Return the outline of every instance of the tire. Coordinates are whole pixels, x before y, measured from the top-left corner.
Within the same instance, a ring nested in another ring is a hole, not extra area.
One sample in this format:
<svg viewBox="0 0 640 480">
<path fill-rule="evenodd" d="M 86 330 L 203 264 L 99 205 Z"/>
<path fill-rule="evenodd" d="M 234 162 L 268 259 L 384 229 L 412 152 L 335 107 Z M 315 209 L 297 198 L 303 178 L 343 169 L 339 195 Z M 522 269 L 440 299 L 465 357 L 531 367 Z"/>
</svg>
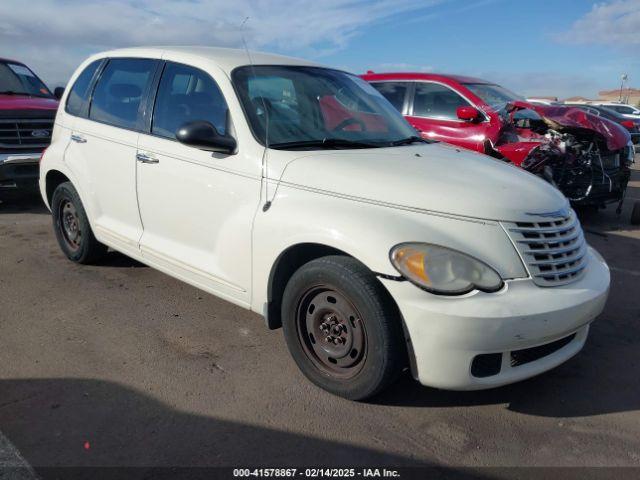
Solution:
<svg viewBox="0 0 640 480">
<path fill-rule="evenodd" d="M 640 225 L 640 201 L 635 201 L 632 211 L 631 215 L 630 222 L 633 225 Z"/>
<path fill-rule="evenodd" d="M 69 260 L 81 264 L 92 264 L 107 252 L 107 247 L 96 240 L 91 228 L 84 208 L 76 190 L 70 182 L 64 182 L 57 187 L 52 195 L 51 207 L 54 231 L 60 247 Z"/>
<path fill-rule="evenodd" d="M 293 274 L 285 289 L 282 302 L 283 332 L 290 352 L 303 374 L 316 385 L 336 395 L 353 400 L 363 400 L 377 394 L 394 382 L 407 362 L 407 357 L 400 315 L 391 297 L 371 271 L 355 259 L 344 256 L 327 256 L 312 261 L 304 265 Z"/>
</svg>

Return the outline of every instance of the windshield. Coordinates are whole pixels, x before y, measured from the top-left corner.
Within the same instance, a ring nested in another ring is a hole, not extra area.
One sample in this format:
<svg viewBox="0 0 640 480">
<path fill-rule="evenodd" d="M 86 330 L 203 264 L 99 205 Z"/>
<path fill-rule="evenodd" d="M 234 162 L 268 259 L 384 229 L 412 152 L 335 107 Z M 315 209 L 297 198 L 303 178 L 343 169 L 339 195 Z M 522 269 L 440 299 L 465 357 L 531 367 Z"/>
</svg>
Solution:
<svg viewBox="0 0 640 480">
<path fill-rule="evenodd" d="M 365 81 L 351 74 L 326 68 L 301 66 L 246 66 L 235 69 L 232 75 L 233 82 L 254 135 L 259 142 L 272 148 L 288 149 L 305 148 L 368 148 L 398 145 L 420 140 L 416 132 L 387 100 Z"/>
<path fill-rule="evenodd" d="M 476 95 L 482 99 L 484 103 L 488 105 L 496 111 L 503 110 L 507 103 L 517 101 L 525 101 L 524 98 L 498 85 L 493 84 L 475 83 L 465 83 L 464 85 Z"/>
<path fill-rule="evenodd" d="M 0 94 L 20 95 L 24 95 L 40 97 L 52 97 L 51 93 L 41 80 L 28 68 L 21 64 L 6 62 L 0 62 Z"/>
</svg>

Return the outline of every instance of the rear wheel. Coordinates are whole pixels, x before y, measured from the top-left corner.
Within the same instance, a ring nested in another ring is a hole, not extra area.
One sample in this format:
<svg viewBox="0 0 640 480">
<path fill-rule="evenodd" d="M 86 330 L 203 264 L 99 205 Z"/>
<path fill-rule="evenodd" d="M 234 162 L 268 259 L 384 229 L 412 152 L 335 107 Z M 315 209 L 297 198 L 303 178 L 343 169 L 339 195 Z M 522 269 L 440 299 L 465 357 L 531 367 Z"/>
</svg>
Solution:
<svg viewBox="0 0 640 480">
<path fill-rule="evenodd" d="M 52 198 L 51 207 L 55 234 L 61 249 L 70 260 L 82 264 L 93 263 L 106 253 L 107 247 L 97 241 L 92 231 L 84 208 L 76 190 L 70 182 L 64 182 L 55 189 Z"/>
<path fill-rule="evenodd" d="M 282 308 L 283 328 L 288 347 L 299 368 L 315 384 L 332 393 L 349 399 L 362 400 L 378 393 L 394 381 L 406 363 L 403 334 L 398 311 L 388 294 L 371 271 L 354 259 L 340 256 L 328 256 L 307 263 L 294 274 L 288 283 L 283 296 Z"/>
</svg>

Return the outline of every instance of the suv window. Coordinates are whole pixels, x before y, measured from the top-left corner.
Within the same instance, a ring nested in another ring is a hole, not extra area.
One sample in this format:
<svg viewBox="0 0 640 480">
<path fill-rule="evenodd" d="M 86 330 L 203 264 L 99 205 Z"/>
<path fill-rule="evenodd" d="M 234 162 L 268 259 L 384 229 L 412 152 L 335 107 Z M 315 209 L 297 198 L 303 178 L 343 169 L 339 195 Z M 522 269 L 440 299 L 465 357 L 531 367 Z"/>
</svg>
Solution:
<svg viewBox="0 0 640 480">
<path fill-rule="evenodd" d="M 376 82 L 371 84 L 374 88 L 388 100 L 398 111 L 402 112 L 403 110 L 404 103 L 407 90 L 407 84 L 398 82 Z"/>
<path fill-rule="evenodd" d="M 464 98 L 450 88 L 436 83 L 417 83 L 415 89 L 415 93 L 413 105 L 413 115 L 438 119 L 447 119 L 458 120 L 456 109 L 459 107 L 471 105 Z"/>
<path fill-rule="evenodd" d="M 91 104 L 89 118 L 119 127 L 133 129 L 136 125 L 140 104 L 144 93 L 151 79 L 156 64 L 156 60 L 146 59 L 111 59 L 101 75 L 94 92 Z"/>
<path fill-rule="evenodd" d="M 184 65 L 172 63 L 167 63 L 157 93 L 151 130 L 153 134 L 169 138 L 175 138 L 175 133 L 183 124 L 191 121 L 202 120 L 208 121 L 213 124 L 221 135 L 226 135 L 227 114 L 228 108 L 223 95 L 214 80 L 206 73 L 196 68 Z"/>
<path fill-rule="evenodd" d="M 630 107 L 626 106 L 619 106 L 613 105 L 615 106 L 606 106 L 606 107 L 614 110 L 620 113 L 625 114 L 633 114 L 635 110 Z"/>
<path fill-rule="evenodd" d="M 98 60 L 88 65 L 78 77 L 73 86 L 67 98 L 66 109 L 67 113 L 77 116 L 81 116 L 85 103 L 88 99 L 89 95 L 89 89 L 92 79 L 102 60 Z"/>
</svg>

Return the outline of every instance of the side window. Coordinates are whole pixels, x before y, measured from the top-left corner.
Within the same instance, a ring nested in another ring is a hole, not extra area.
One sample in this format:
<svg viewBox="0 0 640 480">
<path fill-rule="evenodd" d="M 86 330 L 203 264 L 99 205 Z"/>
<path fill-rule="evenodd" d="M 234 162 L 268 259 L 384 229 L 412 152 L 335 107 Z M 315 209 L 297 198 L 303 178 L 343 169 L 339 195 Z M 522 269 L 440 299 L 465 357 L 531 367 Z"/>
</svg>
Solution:
<svg viewBox="0 0 640 480">
<path fill-rule="evenodd" d="M 123 128 L 133 129 L 136 125 L 139 109 L 143 94 L 152 77 L 156 61 L 149 59 L 111 59 L 101 75 L 94 92 L 89 114 L 89 118 Z"/>
<path fill-rule="evenodd" d="M 470 105 L 463 97 L 448 87 L 434 83 L 416 83 L 415 94 L 413 106 L 413 115 L 438 119 L 445 119 L 458 120 L 456 111 L 458 107 Z"/>
<path fill-rule="evenodd" d="M 407 84 L 398 82 L 377 82 L 370 84 L 381 94 L 399 111 L 402 112 L 407 89 Z"/>
<path fill-rule="evenodd" d="M 152 124 L 152 134 L 175 139 L 175 133 L 184 123 L 199 120 L 205 120 L 214 125 L 220 134 L 225 135 L 227 127 L 227 115 L 228 109 L 225 99 L 214 80 L 206 73 L 193 67 L 172 63 L 167 63 L 160 82 L 156 99 Z"/>
<path fill-rule="evenodd" d="M 77 78 L 67 98 L 66 108 L 66 112 L 75 116 L 79 116 L 82 114 L 84 106 L 88 99 L 89 95 L 89 88 L 94 75 L 103 60 L 98 60 L 87 66 Z"/>
<path fill-rule="evenodd" d="M 623 114 L 631 114 L 633 113 L 633 109 L 629 107 L 623 106 L 613 106 L 613 110 Z M 606 108 L 610 108 L 612 107 L 608 107 Z"/>
</svg>

